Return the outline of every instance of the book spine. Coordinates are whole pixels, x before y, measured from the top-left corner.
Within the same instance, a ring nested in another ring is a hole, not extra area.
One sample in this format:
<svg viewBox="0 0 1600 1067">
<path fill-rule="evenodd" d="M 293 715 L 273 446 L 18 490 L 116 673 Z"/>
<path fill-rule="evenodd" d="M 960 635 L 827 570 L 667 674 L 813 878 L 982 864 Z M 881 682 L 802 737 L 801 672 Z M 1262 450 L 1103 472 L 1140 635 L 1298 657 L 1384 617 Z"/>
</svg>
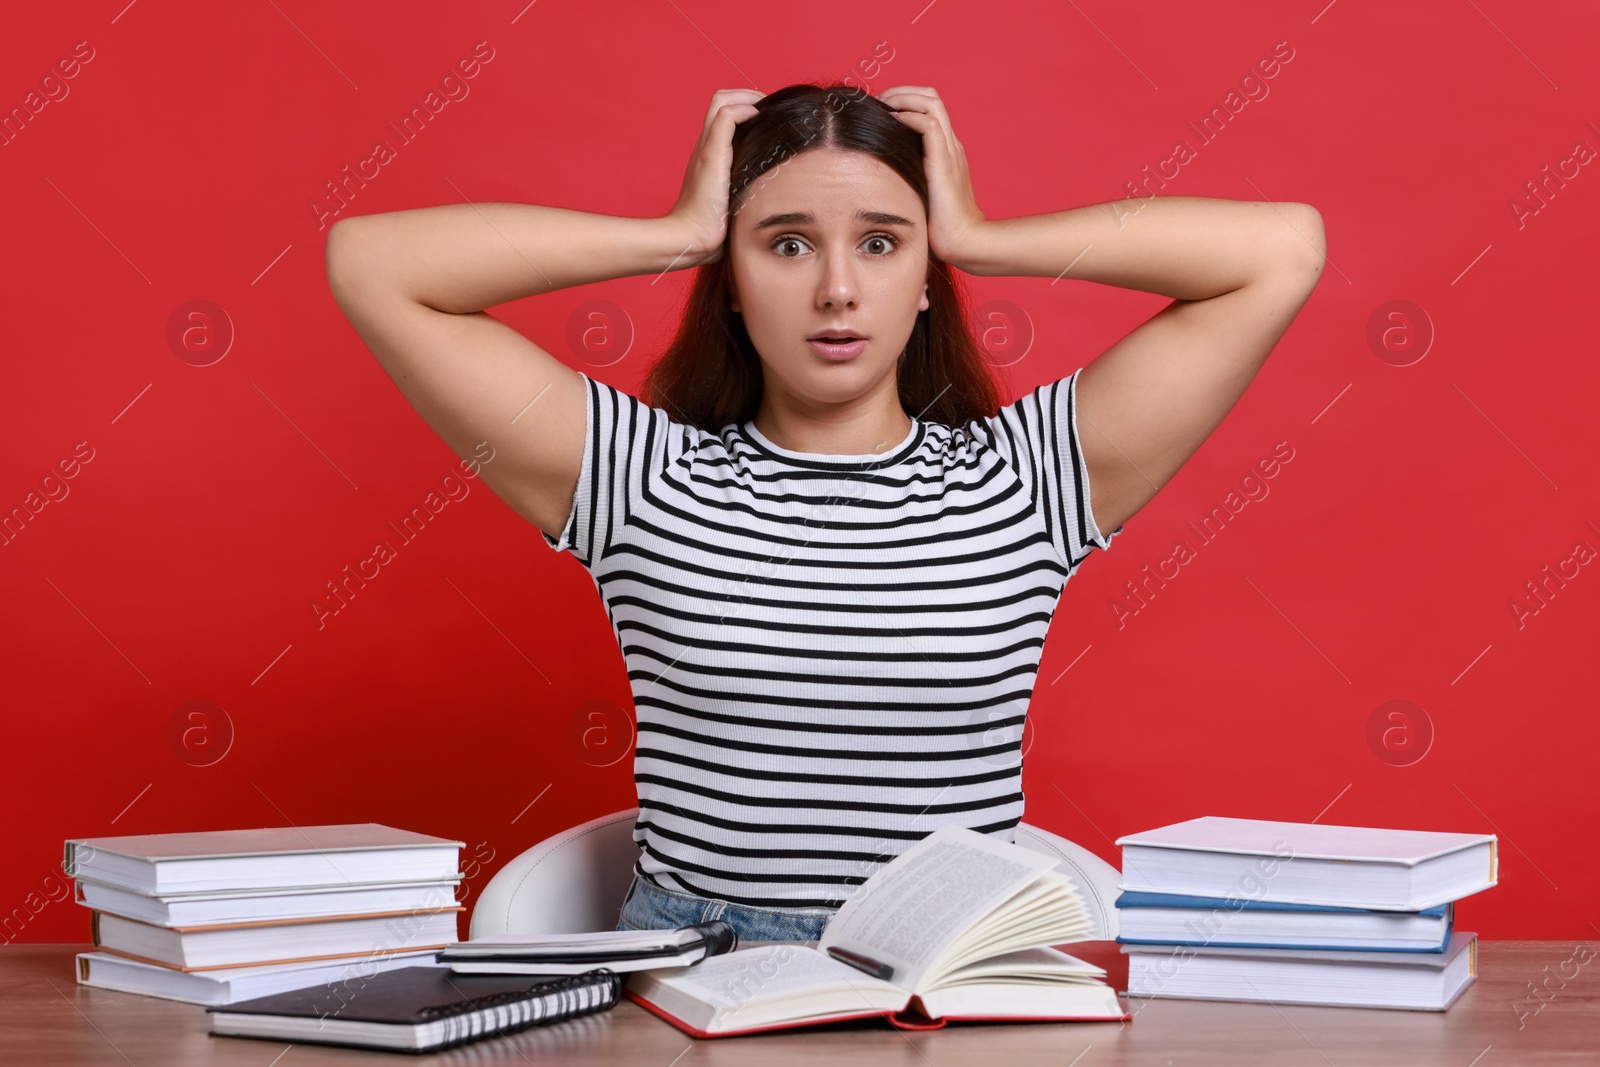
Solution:
<svg viewBox="0 0 1600 1067">
<path fill-rule="evenodd" d="M 542 981 L 528 990 L 491 994 L 450 1005 L 427 1007 L 418 1012 L 417 1022 L 445 1021 L 445 1035 L 441 1042 L 428 1046 L 429 1051 L 457 1046 L 481 1037 L 506 1035 L 537 1025 L 547 1024 L 613 1007 L 621 996 L 622 976 L 604 967 L 582 974 Z"/>
</svg>

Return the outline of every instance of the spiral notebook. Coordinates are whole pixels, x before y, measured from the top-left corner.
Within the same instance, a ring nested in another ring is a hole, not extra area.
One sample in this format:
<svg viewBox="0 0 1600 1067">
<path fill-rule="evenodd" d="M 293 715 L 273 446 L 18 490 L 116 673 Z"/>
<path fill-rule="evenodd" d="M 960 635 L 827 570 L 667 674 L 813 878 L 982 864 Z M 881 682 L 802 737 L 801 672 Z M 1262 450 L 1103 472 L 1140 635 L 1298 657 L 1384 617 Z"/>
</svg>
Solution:
<svg viewBox="0 0 1600 1067">
<path fill-rule="evenodd" d="M 412 966 L 209 1008 L 212 1034 L 348 1046 L 411 1053 L 429 1052 L 608 1009 L 617 1004 L 621 990 L 621 976 L 604 968 L 568 976 L 462 975 L 440 966 Z"/>
</svg>

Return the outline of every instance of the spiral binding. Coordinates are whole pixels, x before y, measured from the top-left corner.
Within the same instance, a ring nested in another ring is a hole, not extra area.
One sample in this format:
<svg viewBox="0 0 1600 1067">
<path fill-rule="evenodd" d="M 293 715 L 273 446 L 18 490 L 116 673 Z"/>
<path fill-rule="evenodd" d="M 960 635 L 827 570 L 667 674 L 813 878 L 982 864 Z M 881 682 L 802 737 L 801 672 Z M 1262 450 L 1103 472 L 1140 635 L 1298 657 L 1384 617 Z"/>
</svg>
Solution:
<svg viewBox="0 0 1600 1067">
<path fill-rule="evenodd" d="M 424 1052 L 453 1047 L 485 1036 L 503 1036 L 537 1025 L 552 1023 L 612 1007 L 620 997 L 622 977 L 608 968 L 598 968 L 585 973 L 544 980 L 526 989 L 489 994 L 453 1004 L 425 1007 L 417 1013 L 417 1023 L 446 1022 L 445 1037 L 442 1042 L 428 1045 Z"/>
</svg>

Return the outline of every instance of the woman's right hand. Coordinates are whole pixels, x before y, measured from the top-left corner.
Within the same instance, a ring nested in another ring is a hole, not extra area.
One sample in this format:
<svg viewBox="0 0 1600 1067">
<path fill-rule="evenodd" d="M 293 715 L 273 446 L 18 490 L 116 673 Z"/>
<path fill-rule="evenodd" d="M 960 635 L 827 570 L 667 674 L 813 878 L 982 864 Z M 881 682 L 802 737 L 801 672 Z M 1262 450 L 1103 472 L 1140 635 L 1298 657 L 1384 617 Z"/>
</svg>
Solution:
<svg viewBox="0 0 1600 1067">
<path fill-rule="evenodd" d="M 721 260 L 728 223 L 733 131 L 738 123 L 759 113 L 755 103 L 767 95 L 753 89 L 723 89 L 714 93 L 701 135 L 693 151 L 677 202 L 666 217 L 681 231 L 686 246 L 682 262 L 687 266 L 700 266 Z"/>
</svg>

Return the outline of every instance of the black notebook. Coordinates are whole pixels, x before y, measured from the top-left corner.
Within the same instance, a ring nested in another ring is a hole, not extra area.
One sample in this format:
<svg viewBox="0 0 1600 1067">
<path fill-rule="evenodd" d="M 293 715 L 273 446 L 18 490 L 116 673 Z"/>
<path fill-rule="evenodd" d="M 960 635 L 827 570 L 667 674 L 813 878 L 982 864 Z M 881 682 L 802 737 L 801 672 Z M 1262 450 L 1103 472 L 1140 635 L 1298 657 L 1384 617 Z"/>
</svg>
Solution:
<svg viewBox="0 0 1600 1067">
<path fill-rule="evenodd" d="M 735 929 L 725 920 L 711 920 L 674 929 L 634 931 L 606 931 L 560 934 L 507 934 L 481 937 L 450 944 L 434 956 L 461 974 L 576 974 L 603 967 L 618 973 L 693 965 L 706 958 L 731 951 L 739 946 Z"/>
<path fill-rule="evenodd" d="M 208 1009 L 212 1035 L 252 1037 L 409 1052 L 428 1052 L 612 1008 L 621 993 L 621 976 L 604 968 L 567 976 L 459 975 L 442 966 L 413 966 L 381 972 L 369 977 L 303 988 Z"/>
</svg>

